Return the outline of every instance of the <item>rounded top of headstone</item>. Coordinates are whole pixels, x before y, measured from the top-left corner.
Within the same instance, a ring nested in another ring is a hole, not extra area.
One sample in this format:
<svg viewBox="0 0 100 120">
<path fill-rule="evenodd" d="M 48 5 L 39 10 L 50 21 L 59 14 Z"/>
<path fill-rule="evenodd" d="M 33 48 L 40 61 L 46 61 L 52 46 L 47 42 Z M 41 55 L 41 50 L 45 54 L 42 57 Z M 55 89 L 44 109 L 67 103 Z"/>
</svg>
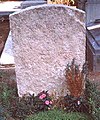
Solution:
<svg viewBox="0 0 100 120">
<path fill-rule="evenodd" d="M 73 11 L 77 11 L 77 12 L 85 14 L 85 12 L 84 11 L 71 6 L 64 5 L 60 4 L 42 4 L 44 5 L 31 6 L 25 9 L 15 12 L 9 15 L 11 16 L 15 15 L 20 13 L 20 14 L 26 11 L 35 10 L 41 10 L 46 8 L 51 9 L 53 9 L 56 8 L 54 9 L 59 8 L 59 9 L 62 8 L 68 10 L 68 9 Z"/>
</svg>

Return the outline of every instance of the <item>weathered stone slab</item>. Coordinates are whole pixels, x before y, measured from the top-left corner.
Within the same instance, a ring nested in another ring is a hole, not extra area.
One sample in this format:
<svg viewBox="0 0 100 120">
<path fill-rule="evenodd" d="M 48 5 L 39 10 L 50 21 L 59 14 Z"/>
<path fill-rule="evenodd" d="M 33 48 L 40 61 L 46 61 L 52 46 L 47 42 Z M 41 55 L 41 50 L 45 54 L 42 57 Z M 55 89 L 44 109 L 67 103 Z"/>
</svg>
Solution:
<svg viewBox="0 0 100 120">
<path fill-rule="evenodd" d="M 47 1 L 43 0 L 33 0 L 31 1 L 25 1 L 21 3 L 21 8 L 24 9 L 27 7 L 34 6 L 38 5 L 47 4 Z"/>
<path fill-rule="evenodd" d="M 30 7 L 25 9 L 19 12 L 10 15 L 10 21 L 13 40 L 14 46 L 13 44 L 16 68 L 16 72 L 18 91 L 20 97 L 28 92 L 37 94 L 43 90 L 49 90 L 50 94 L 51 93 L 55 90 L 58 94 L 59 93 L 64 89 L 65 93 L 67 91 L 66 87 L 67 83 L 65 82 L 65 78 L 64 74 L 67 63 L 71 61 L 74 58 L 76 58 L 77 63 L 81 65 L 85 62 L 85 23 L 84 25 L 85 13 L 80 10 L 70 7 L 62 5 L 40 5 L 42 6 Z"/>
<path fill-rule="evenodd" d="M 11 32 L 9 32 L 9 34 L 5 44 L 4 49 L 1 55 L 0 60 L 0 64 L 5 65 L 11 64 L 15 64 L 14 61 L 13 53 L 12 48 L 12 41 Z"/>
</svg>

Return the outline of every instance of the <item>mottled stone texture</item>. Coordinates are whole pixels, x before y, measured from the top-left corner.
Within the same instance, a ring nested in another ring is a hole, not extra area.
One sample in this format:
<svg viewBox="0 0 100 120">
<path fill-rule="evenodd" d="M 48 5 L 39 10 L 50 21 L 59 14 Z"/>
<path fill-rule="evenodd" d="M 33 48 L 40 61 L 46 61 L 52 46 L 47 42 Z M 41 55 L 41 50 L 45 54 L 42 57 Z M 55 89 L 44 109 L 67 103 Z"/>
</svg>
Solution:
<svg viewBox="0 0 100 120">
<path fill-rule="evenodd" d="M 77 63 L 82 65 L 85 61 L 85 27 L 84 20 L 85 16 L 83 12 L 77 9 L 62 5 L 40 5 L 42 6 L 30 7 L 19 12 L 15 13 L 10 16 L 10 21 L 13 40 L 14 45 L 13 46 L 14 50 L 14 54 L 16 66 L 16 73 L 18 90 L 19 96 L 21 96 L 29 92 L 32 93 L 32 92 L 36 94 L 43 90 L 48 90 L 51 94 L 54 90 L 55 91 L 60 94 L 63 88 L 66 93 L 67 87 L 66 89 L 67 85 L 65 81 L 65 75 L 64 77 L 65 70 L 67 63 L 71 61 L 74 58 L 76 58 Z"/>
</svg>

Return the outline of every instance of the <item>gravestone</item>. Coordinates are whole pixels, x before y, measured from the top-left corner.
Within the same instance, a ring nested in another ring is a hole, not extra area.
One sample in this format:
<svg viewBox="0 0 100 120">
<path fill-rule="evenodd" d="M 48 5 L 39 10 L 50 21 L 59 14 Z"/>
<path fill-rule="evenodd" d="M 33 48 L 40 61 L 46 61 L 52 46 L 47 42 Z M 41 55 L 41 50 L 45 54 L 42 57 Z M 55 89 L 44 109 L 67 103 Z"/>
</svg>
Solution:
<svg viewBox="0 0 100 120">
<path fill-rule="evenodd" d="M 77 63 L 81 65 L 85 62 L 85 26 L 84 22 L 85 16 L 84 12 L 75 8 L 70 7 L 63 5 L 42 5 L 40 6 L 33 6 L 12 14 L 11 16 L 10 14 L 10 20 L 12 36 L 13 40 L 14 58 L 16 66 L 16 76 L 19 96 L 23 96 L 25 94 L 29 93 L 33 93 L 37 94 L 43 90 L 48 90 L 50 94 L 55 91 L 57 95 L 61 93 L 63 89 L 64 93 L 68 92 L 67 91 L 67 84 L 65 81 L 65 69 L 68 63 L 74 58 L 76 58 Z"/>
</svg>

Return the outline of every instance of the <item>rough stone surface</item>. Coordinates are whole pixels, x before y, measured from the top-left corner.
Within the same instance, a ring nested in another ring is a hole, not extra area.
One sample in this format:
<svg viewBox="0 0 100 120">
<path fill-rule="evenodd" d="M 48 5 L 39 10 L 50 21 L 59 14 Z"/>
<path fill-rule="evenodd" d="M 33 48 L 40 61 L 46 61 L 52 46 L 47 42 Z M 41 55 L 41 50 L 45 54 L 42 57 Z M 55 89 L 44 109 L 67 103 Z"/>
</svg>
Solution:
<svg viewBox="0 0 100 120">
<path fill-rule="evenodd" d="M 55 91 L 60 94 L 62 90 L 67 91 L 67 84 L 65 81 L 65 76 L 64 76 L 67 63 L 71 61 L 74 58 L 76 58 L 77 63 L 81 65 L 85 62 L 85 23 L 84 25 L 85 13 L 80 10 L 70 7 L 62 5 L 40 5 L 42 6 L 30 7 L 25 9 L 19 12 L 10 15 L 10 21 L 13 40 L 14 55 L 15 59 L 16 69 L 16 74 L 18 90 L 19 96 L 22 96 L 28 92 L 37 94 L 43 90 L 47 90 L 51 93 Z"/>
</svg>

